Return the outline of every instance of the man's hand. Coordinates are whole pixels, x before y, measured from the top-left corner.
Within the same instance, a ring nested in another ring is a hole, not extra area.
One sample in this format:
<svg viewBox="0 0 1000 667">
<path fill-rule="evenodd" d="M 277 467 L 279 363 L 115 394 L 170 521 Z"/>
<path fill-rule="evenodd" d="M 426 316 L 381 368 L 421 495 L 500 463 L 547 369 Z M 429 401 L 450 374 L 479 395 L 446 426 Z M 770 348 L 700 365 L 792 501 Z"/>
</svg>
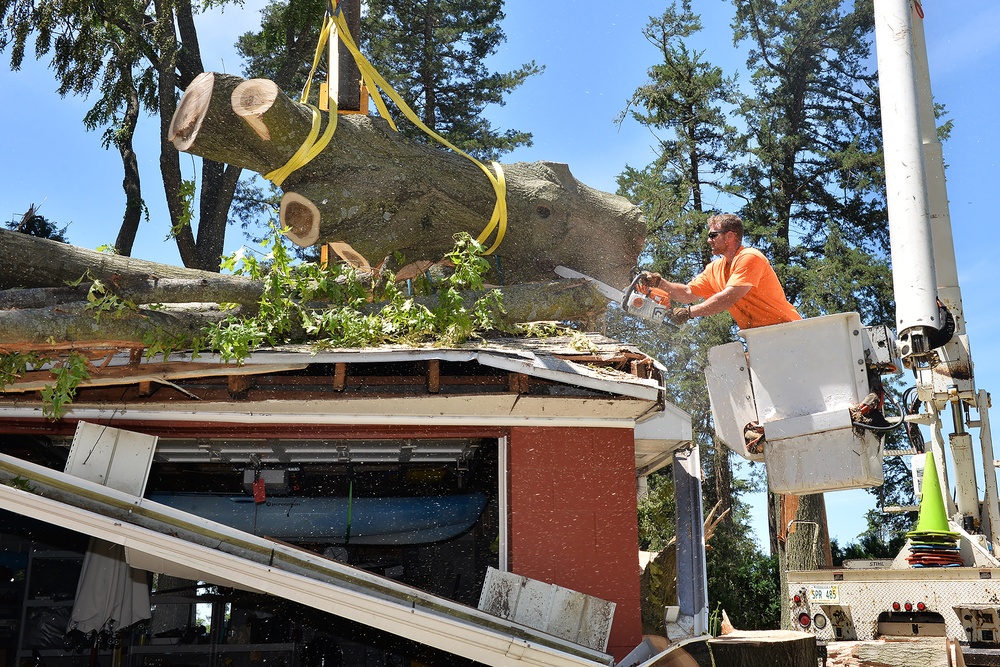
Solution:
<svg viewBox="0 0 1000 667">
<path fill-rule="evenodd" d="M 685 306 L 681 307 L 676 307 L 670 310 L 667 314 L 667 318 L 673 323 L 679 325 L 683 325 L 693 317 L 689 306 Z"/>
<path fill-rule="evenodd" d="M 656 288 L 661 280 L 661 275 L 655 272 L 643 271 L 640 275 L 642 283 L 648 287 L 652 288 Z"/>
</svg>

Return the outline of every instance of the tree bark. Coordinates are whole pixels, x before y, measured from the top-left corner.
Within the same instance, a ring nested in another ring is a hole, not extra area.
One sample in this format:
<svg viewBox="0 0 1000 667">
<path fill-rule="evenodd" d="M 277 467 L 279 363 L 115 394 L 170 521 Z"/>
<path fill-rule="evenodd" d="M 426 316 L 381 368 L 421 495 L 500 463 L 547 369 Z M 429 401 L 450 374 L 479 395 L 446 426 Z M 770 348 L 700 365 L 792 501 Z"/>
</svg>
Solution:
<svg viewBox="0 0 1000 667">
<path fill-rule="evenodd" d="M 232 303 L 254 307 L 259 301 L 264 287 L 261 282 L 239 277 L 216 275 L 215 279 L 145 279 L 130 277 L 115 281 L 109 288 L 117 296 L 138 305 L 162 303 L 197 303 L 201 302 Z M 93 283 L 87 282 L 75 286 L 21 289 L 0 290 L 0 310 L 42 308 L 86 300 Z"/>
<path fill-rule="evenodd" d="M 234 311 L 222 311 L 214 304 L 235 303 L 254 310 L 262 294 L 264 284 L 241 276 L 223 275 L 97 252 L 12 231 L 0 230 L 0 243 L 7 251 L 9 260 L 0 264 L 0 350 L 33 349 L 53 345 L 47 342 L 52 338 L 60 344 L 105 342 L 140 343 L 147 334 L 167 335 L 189 343 L 205 324 L 223 319 Z M 509 285 L 501 289 L 506 312 L 500 318 L 503 325 L 539 321 L 577 321 L 591 328 L 604 316 L 608 301 L 585 280 L 556 280 Z M 85 309 L 90 282 L 79 282 L 84 277 L 103 281 L 110 292 L 135 304 L 199 304 L 182 309 L 141 309 L 125 311 L 116 315 L 104 314 L 98 322 L 96 311 Z M 415 301 L 433 309 L 438 305 L 437 296 L 417 297 Z M 468 303 L 483 295 L 484 291 L 462 294 Z M 331 305 L 319 303 L 309 305 L 318 309 Z M 374 302 L 369 307 L 373 312 L 382 306 Z"/>
<path fill-rule="evenodd" d="M 744 631 L 736 630 L 731 633 L 707 641 L 715 664 L 727 667 L 813 667 L 817 664 L 816 637 L 807 633 L 781 630 L 761 631 Z"/>
<path fill-rule="evenodd" d="M 824 496 L 820 493 L 801 496 L 792 496 L 768 493 L 777 524 L 773 544 L 777 545 L 779 568 L 779 597 L 781 601 L 781 627 L 786 630 L 792 627 L 787 589 L 787 572 L 820 569 L 832 565 Z M 794 516 L 792 520 L 788 519 L 789 515 Z"/>
<path fill-rule="evenodd" d="M 126 310 L 115 314 L 103 314 L 99 320 L 96 311 L 86 309 L 87 302 L 69 302 L 41 307 L 0 310 L 0 354 L 13 351 L 65 348 L 85 344 L 141 345 L 150 335 L 160 339 L 167 337 L 181 347 L 191 343 L 207 324 L 220 321 L 239 311 L 221 309 L 212 301 L 217 298 L 232 303 L 239 301 L 256 303 L 249 298 L 255 290 L 259 299 L 261 284 L 247 280 L 241 286 L 238 278 L 231 281 L 171 281 L 163 286 L 152 284 L 138 285 L 133 293 L 144 303 L 191 300 L 187 307 Z M 506 312 L 499 316 L 501 324 L 509 326 L 522 322 L 574 320 L 590 326 L 603 315 L 608 302 L 588 281 L 578 280 L 512 285 L 501 290 Z M 415 298 L 429 308 L 437 307 L 437 296 Z M 462 294 L 470 302 L 484 293 L 476 292 Z M 369 305 L 370 311 L 377 311 L 382 305 L 376 302 Z M 8 298 L 0 291 L 0 303 Z M 165 300 L 155 300 L 155 296 L 167 296 Z M 314 304 L 319 310 L 324 304 Z M 227 297 L 238 297 L 231 302 Z"/>
<path fill-rule="evenodd" d="M 89 344 L 104 347 L 145 347 L 148 338 L 173 341 L 179 349 L 184 349 L 198 336 L 203 327 L 214 321 L 221 321 L 234 312 L 205 304 L 194 310 L 169 311 L 144 309 L 126 310 L 116 314 L 104 314 L 98 319 L 94 311 L 85 309 L 86 304 L 78 302 L 45 308 L 5 310 L 0 312 L 0 354 L 13 352 L 69 349 Z"/>
<path fill-rule="evenodd" d="M 828 654 L 827 667 L 884 667 L 888 665 L 918 665 L 922 667 L 950 667 L 965 664 L 957 660 L 961 655 L 961 645 L 956 641 L 952 641 L 944 637 L 915 638 L 895 638 L 889 641 L 884 640 L 862 641 L 844 641 L 830 642 L 827 647 Z M 952 660 L 951 652 L 955 654 Z"/>
<path fill-rule="evenodd" d="M 134 276 L 142 278 L 165 278 L 214 279 L 220 276 L 214 273 L 99 252 L 11 231 L 0 229 L 0 247 L 4 248 L 5 258 L 0 264 L 0 289 L 62 286 L 84 279 L 97 279 L 112 284 L 123 276 Z"/>
<path fill-rule="evenodd" d="M 303 245 L 332 240 L 346 241 L 373 264 L 396 252 L 410 261 L 421 259 L 437 260 L 453 247 L 453 236 L 462 230 L 478 237 L 488 222 L 497 197 L 487 178 L 476 165 L 455 153 L 408 141 L 392 131 L 384 120 L 360 115 L 340 115 L 333 140 L 316 158 L 287 177 L 282 186 L 287 201 L 282 201 L 282 223 L 292 229 L 291 237 Z M 492 279 L 506 284 L 551 279 L 554 266 L 565 265 L 621 288 L 628 284 L 644 240 L 645 224 L 639 209 L 622 197 L 598 191 L 578 182 L 564 163 L 539 162 L 504 165 L 507 187 L 508 227 L 494 260 Z M 179 150 L 265 174 L 283 166 L 305 141 L 312 125 L 312 110 L 287 98 L 272 81 L 209 73 L 200 76 L 187 88 L 172 120 L 169 138 Z"/>
</svg>

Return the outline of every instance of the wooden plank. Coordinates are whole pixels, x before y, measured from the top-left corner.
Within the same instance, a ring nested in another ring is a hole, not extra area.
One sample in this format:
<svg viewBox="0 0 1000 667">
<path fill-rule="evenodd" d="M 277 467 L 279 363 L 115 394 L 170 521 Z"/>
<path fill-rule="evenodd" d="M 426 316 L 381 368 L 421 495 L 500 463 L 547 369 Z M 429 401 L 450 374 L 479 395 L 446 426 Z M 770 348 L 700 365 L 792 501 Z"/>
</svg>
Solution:
<svg viewBox="0 0 1000 667">
<path fill-rule="evenodd" d="M 510 373 L 508 379 L 508 391 L 512 393 L 528 393 L 530 376 L 519 373 Z"/>
<path fill-rule="evenodd" d="M 427 389 L 429 393 L 435 394 L 440 392 L 441 379 L 440 374 L 440 360 L 436 359 L 431 359 L 427 361 Z"/>
<path fill-rule="evenodd" d="M 231 375 L 227 377 L 228 391 L 229 395 L 235 398 L 240 398 L 245 397 L 247 393 L 253 386 L 253 380 L 252 376 L 244 375 Z"/>
<path fill-rule="evenodd" d="M 309 365 L 303 363 L 293 364 L 254 365 L 239 366 L 223 364 L 206 364 L 190 362 L 146 363 L 137 368 L 122 366 L 91 370 L 91 377 L 82 381 L 78 388 L 139 384 L 143 382 L 197 378 L 208 376 L 220 376 L 265 374 L 304 369 Z M 0 389 L 0 393 L 20 393 L 40 390 L 54 382 L 54 378 L 49 370 L 25 372 L 21 377 Z"/>
<path fill-rule="evenodd" d="M 339 392 L 344 390 L 346 377 L 347 364 L 342 362 L 335 364 L 335 371 L 333 385 L 334 390 Z"/>
</svg>

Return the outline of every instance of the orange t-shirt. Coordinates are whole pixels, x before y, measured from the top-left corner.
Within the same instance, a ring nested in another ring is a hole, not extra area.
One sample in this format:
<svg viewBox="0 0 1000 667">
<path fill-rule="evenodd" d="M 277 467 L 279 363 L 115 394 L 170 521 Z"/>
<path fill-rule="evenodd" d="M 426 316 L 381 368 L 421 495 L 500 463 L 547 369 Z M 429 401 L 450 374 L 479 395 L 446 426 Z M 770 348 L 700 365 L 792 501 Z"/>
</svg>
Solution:
<svg viewBox="0 0 1000 667">
<path fill-rule="evenodd" d="M 694 294 L 705 299 L 720 292 L 728 286 L 751 286 L 750 290 L 728 310 L 740 329 L 747 329 L 803 319 L 788 301 L 781 285 L 767 258 L 757 249 L 741 247 L 730 263 L 724 256 L 712 261 L 704 270 L 688 284 Z"/>
</svg>

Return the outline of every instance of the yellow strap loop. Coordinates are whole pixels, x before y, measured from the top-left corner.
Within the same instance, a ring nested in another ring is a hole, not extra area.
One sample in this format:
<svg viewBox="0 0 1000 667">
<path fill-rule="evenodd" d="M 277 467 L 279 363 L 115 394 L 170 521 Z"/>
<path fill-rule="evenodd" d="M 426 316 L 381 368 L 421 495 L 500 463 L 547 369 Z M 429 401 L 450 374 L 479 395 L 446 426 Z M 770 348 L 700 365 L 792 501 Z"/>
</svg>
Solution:
<svg viewBox="0 0 1000 667">
<path fill-rule="evenodd" d="M 319 110 L 307 102 L 313 77 L 317 68 L 325 45 L 329 38 L 334 23 L 328 15 L 324 21 L 316 51 L 310 72 L 300 98 L 300 103 L 308 105 L 312 113 L 312 125 L 309 135 L 293 156 L 281 167 L 264 175 L 266 179 L 280 186 L 289 175 L 298 169 L 307 164 L 327 147 L 333 136 L 336 129 L 338 116 L 336 108 L 336 100 L 330 97 L 330 110 L 327 128 L 317 142 L 321 121 L 321 115 Z"/>
<path fill-rule="evenodd" d="M 358 66 L 365 84 L 370 92 L 374 93 L 377 89 L 389 97 L 409 120 L 427 134 L 446 147 L 476 164 L 485 174 L 493 187 L 496 197 L 496 203 L 490 221 L 476 240 L 483 245 L 495 229 L 498 236 L 485 254 L 492 254 L 501 243 L 505 234 L 507 225 L 506 182 L 500 163 L 492 162 L 496 175 L 492 173 L 483 163 L 455 146 L 424 124 L 413 110 L 381 75 L 375 69 L 360 51 L 350 34 L 343 12 L 338 12 L 334 19 L 337 25 L 341 41 L 352 54 Z M 386 119 L 392 128 L 396 128 L 380 95 L 372 94 L 380 116 Z"/>
<path fill-rule="evenodd" d="M 361 53 L 349 31 L 343 12 L 337 10 L 333 16 L 326 14 L 311 70 L 302 94 L 301 103 L 306 104 L 312 80 L 325 45 L 333 28 L 337 29 L 337 36 L 353 56 L 380 116 L 387 121 L 393 130 L 397 128 L 379 91 L 388 96 L 408 119 L 429 136 L 454 152 L 470 160 L 484 172 L 493 187 L 496 197 L 496 202 L 489 222 L 477 239 L 479 243 L 485 245 L 490 236 L 497 232 L 493 243 L 484 254 L 493 254 L 505 236 L 507 225 L 506 180 L 501 165 L 495 161 L 491 163 L 496 175 L 483 163 L 455 146 L 424 124 L 412 109 Z M 317 141 L 321 119 L 319 110 L 309 104 L 313 114 L 312 128 L 306 140 L 284 166 L 264 176 L 279 186 L 292 173 L 306 164 L 326 148 L 334 133 L 337 122 L 336 100 L 330 97 L 330 118 L 323 136 Z"/>
</svg>

